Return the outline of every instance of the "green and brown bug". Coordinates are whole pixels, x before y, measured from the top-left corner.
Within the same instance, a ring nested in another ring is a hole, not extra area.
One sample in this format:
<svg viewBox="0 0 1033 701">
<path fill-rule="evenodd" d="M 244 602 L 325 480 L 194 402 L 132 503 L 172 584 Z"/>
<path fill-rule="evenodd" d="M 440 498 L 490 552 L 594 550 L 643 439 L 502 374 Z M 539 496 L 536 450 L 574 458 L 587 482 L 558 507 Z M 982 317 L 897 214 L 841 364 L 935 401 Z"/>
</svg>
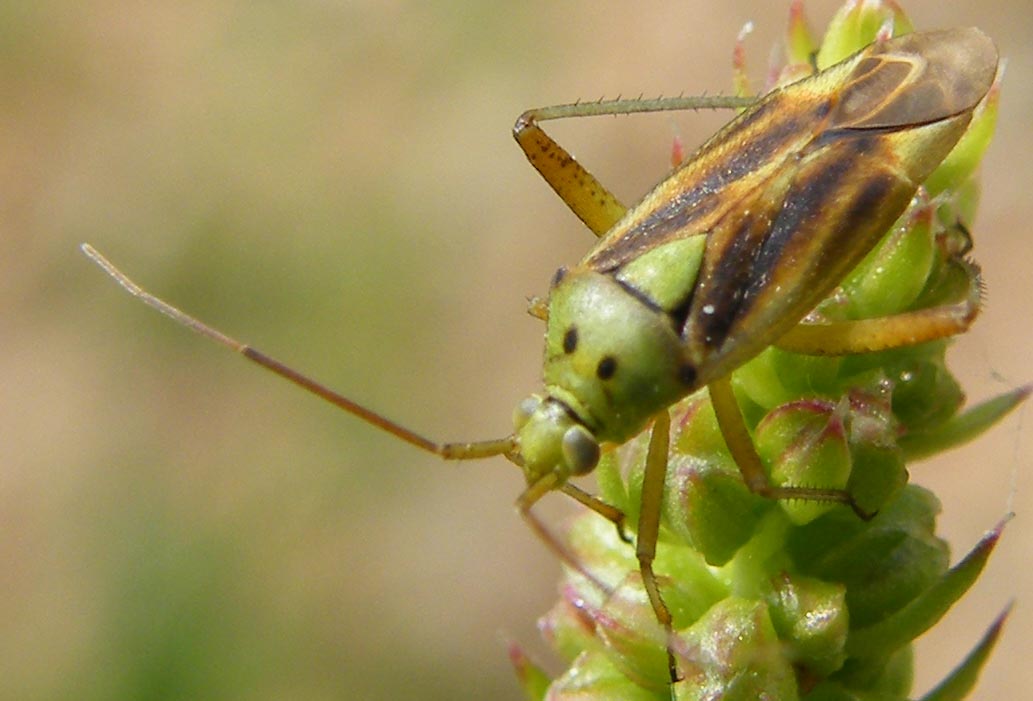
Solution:
<svg viewBox="0 0 1033 701">
<path fill-rule="evenodd" d="M 910 34 L 874 43 L 836 65 L 752 101 L 688 98 L 614 101 L 550 107 L 527 112 L 515 123 L 515 137 L 531 162 L 564 201 L 600 239 L 582 261 L 555 274 L 547 302 L 531 307 L 547 323 L 542 392 L 519 403 L 510 436 L 465 444 L 432 441 L 331 390 L 253 348 L 227 336 L 142 290 L 86 244 L 83 250 L 131 293 L 174 319 L 416 447 L 448 459 L 465 460 L 503 455 L 523 469 L 527 485 L 515 505 L 534 531 L 569 565 L 580 565 L 530 510 L 549 491 L 563 491 L 623 528 L 623 514 L 568 482 L 594 469 L 605 446 L 621 444 L 653 424 L 635 547 L 643 582 L 657 619 L 671 635 L 673 624 L 653 571 L 668 450 L 668 407 L 689 394 L 707 388 L 727 444 L 750 490 L 774 499 L 797 498 L 843 503 L 863 515 L 867 512 L 845 489 L 771 484 L 731 390 L 730 374 L 771 344 L 810 354 L 850 354 L 920 343 L 962 332 L 979 311 L 978 275 L 968 267 L 969 291 L 960 302 L 877 319 L 823 324 L 800 323 L 872 249 L 964 133 L 976 107 L 989 90 L 996 74 L 997 53 L 992 41 L 975 28 Z M 567 117 L 745 105 L 746 109 L 634 206 L 626 208 L 538 126 L 541 121 Z M 679 672 L 669 645 L 668 660 L 672 680 Z"/>
</svg>

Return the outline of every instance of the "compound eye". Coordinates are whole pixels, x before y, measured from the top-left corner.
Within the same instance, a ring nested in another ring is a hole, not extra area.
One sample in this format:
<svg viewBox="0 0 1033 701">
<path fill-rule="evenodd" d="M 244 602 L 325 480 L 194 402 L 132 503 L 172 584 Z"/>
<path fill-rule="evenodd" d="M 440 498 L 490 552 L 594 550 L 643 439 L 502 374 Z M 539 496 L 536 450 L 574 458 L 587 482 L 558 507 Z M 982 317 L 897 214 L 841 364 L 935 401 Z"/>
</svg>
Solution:
<svg viewBox="0 0 1033 701">
<path fill-rule="evenodd" d="M 566 266 L 559 268 L 554 274 L 550 283 L 550 289 L 552 289 L 559 285 L 566 276 L 568 272 L 568 270 Z"/>
<path fill-rule="evenodd" d="M 584 426 L 578 425 L 569 428 L 564 434 L 562 441 L 562 451 L 564 460 L 572 475 L 584 475 L 594 469 L 600 458 L 600 447 L 598 441 Z"/>
</svg>

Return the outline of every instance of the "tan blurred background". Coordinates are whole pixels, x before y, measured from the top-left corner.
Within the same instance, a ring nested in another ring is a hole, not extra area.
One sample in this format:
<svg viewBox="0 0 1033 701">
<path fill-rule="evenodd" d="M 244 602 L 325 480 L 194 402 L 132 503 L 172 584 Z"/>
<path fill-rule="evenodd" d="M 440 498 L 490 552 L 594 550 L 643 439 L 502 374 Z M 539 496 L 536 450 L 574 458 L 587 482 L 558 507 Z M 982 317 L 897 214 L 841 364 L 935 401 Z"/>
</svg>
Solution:
<svg viewBox="0 0 1033 701">
<path fill-rule="evenodd" d="M 513 637 L 552 665 L 533 623 L 553 602 L 557 564 L 510 510 L 522 479 L 505 461 L 447 466 L 348 418 L 130 301 L 79 254 L 77 243 L 90 240 L 153 290 L 413 427 L 450 440 L 493 437 L 508 431 L 511 406 L 539 381 L 541 326 L 524 313 L 525 296 L 543 292 L 555 267 L 579 259 L 591 238 L 537 178 L 509 136 L 512 121 L 525 107 L 606 96 L 728 90 L 732 42 L 746 19 L 757 23 L 746 49 L 758 84 L 786 17 L 787 2 L 570 2 L 97 2 L 0 3 L 0 660 L 0 697 L 7 699 L 270 699 L 519 698 L 502 641 Z M 1030 0 L 911 0 L 906 6 L 919 28 L 977 24 L 995 37 L 1008 63 L 997 139 L 986 161 L 984 203 L 974 229 L 990 295 L 985 315 L 952 354 L 972 400 L 1033 380 L 1030 364 L 1033 64 Z M 918 689 L 924 690 L 960 659 L 995 613 L 1014 597 L 1020 602 L 976 697 L 1023 698 L 1033 680 L 1027 653 L 1033 641 L 1033 495 L 1029 411 L 969 447 L 914 469 L 914 479 L 937 489 L 944 501 L 943 532 L 960 554 L 1011 507 L 1018 511 L 985 575 L 967 599 L 920 646 Z M 560 123 L 551 130 L 626 201 L 638 196 L 666 170 L 673 134 L 694 146 L 726 116 L 686 115 Z M 809 2 L 811 24 L 822 27 L 839 2 Z M 555 497 L 544 512 L 560 519 L 566 507 Z"/>
</svg>

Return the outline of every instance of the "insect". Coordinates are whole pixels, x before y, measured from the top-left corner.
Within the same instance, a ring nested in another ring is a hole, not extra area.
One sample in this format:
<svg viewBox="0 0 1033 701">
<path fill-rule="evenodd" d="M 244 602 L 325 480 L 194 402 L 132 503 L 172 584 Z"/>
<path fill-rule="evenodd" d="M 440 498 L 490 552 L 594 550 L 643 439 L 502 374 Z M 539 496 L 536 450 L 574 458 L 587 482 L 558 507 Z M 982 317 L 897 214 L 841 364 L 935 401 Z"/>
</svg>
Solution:
<svg viewBox="0 0 1033 701">
<path fill-rule="evenodd" d="M 452 461 L 504 456 L 523 469 L 527 486 L 515 502 L 520 515 L 551 549 L 575 568 L 579 564 L 531 509 L 549 491 L 562 491 L 616 524 L 623 536 L 623 514 L 569 482 L 595 468 L 604 447 L 621 444 L 652 425 L 635 547 L 644 586 L 657 619 L 671 638 L 672 621 L 653 569 L 667 459 L 670 405 L 706 387 L 729 449 L 751 491 L 774 499 L 799 498 L 842 503 L 867 516 L 844 489 L 771 484 L 731 389 L 730 374 L 771 344 L 809 354 L 848 354 L 911 345 L 959 333 L 968 327 L 979 309 L 978 275 L 969 270 L 970 294 L 961 302 L 877 319 L 819 324 L 801 322 L 846 277 L 905 209 L 920 186 L 958 141 L 996 75 L 997 51 L 992 41 L 977 29 L 951 29 L 877 41 L 842 62 L 753 101 L 688 98 L 602 101 L 529 110 L 517 120 L 513 134 L 535 169 L 600 240 L 578 264 L 557 271 L 546 302 L 532 303 L 531 312 L 545 321 L 544 389 L 518 404 L 512 434 L 496 440 L 450 443 L 433 441 L 333 391 L 254 348 L 225 335 L 141 289 L 86 243 L 82 249 L 126 290 L 168 316 L 411 445 Z M 702 106 L 747 107 L 632 208 L 626 208 L 539 126 L 541 122 L 558 118 L 698 108 Z M 668 644 L 668 665 L 672 681 L 678 678 L 677 662 Z"/>
</svg>

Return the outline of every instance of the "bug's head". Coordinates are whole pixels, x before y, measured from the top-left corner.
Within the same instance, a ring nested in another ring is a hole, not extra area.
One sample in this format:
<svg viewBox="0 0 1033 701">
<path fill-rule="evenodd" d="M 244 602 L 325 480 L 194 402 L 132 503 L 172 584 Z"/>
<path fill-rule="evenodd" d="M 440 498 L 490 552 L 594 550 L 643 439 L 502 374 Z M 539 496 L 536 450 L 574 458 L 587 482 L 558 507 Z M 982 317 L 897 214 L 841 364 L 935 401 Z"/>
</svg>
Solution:
<svg viewBox="0 0 1033 701">
<path fill-rule="evenodd" d="M 688 377 L 681 342 L 669 317 L 611 276 L 586 269 L 570 271 L 562 270 L 555 277 L 550 295 L 544 369 L 545 397 L 533 396 L 518 407 L 515 424 L 525 471 L 529 480 L 556 471 L 562 479 L 590 471 L 598 461 L 601 442 L 623 442 L 640 431 L 655 413 L 682 397 L 695 377 Z"/>
<path fill-rule="evenodd" d="M 522 465 L 529 485 L 549 473 L 557 473 L 561 482 L 572 476 L 587 474 L 597 465 L 600 455 L 600 443 L 592 432 L 563 401 L 551 396 L 532 395 L 518 405 L 514 413 L 515 434 L 517 438 Z"/>
</svg>

